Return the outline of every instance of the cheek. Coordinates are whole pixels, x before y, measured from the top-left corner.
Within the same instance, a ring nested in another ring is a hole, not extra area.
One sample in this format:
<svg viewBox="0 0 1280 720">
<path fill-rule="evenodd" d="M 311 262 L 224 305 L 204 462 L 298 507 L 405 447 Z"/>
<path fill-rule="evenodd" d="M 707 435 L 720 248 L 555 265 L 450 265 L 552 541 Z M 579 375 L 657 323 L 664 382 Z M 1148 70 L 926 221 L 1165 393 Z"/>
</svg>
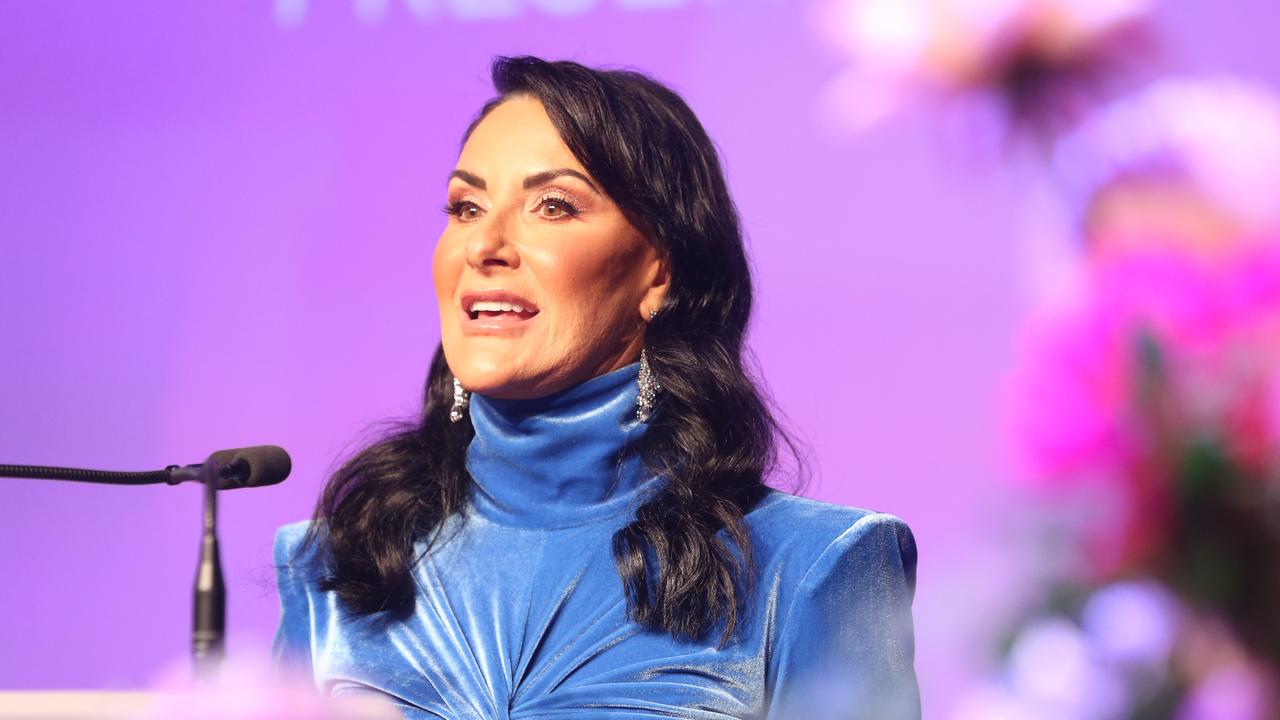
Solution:
<svg viewBox="0 0 1280 720">
<path fill-rule="evenodd" d="M 578 328 L 619 330 L 627 326 L 624 320 L 632 314 L 634 302 L 635 269 L 642 253 L 633 251 L 629 244 L 621 249 L 617 240 L 613 246 L 596 247 L 592 244 L 582 243 L 578 245 L 579 252 L 543 257 L 543 271 L 540 275 L 544 291 L 558 300 L 561 307 L 573 308 L 565 319 Z"/>
<path fill-rule="evenodd" d="M 432 269 L 432 274 L 435 291 L 443 315 L 444 308 L 451 300 L 455 292 L 460 276 L 463 256 L 457 250 L 457 243 L 451 242 L 447 232 L 438 240 L 433 254 Z"/>
<path fill-rule="evenodd" d="M 456 250 L 460 244 L 450 241 L 447 231 L 438 241 L 433 253 L 432 266 L 432 278 L 438 306 L 441 342 L 444 349 L 446 360 L 452 368 L 458 367 L 458 363 L 466 361 L 458 354 L 466 346 L 461 343 L 459 318 L 457 313 L 450 311 L 461 275 L 464 256 Z"/>
</svg>

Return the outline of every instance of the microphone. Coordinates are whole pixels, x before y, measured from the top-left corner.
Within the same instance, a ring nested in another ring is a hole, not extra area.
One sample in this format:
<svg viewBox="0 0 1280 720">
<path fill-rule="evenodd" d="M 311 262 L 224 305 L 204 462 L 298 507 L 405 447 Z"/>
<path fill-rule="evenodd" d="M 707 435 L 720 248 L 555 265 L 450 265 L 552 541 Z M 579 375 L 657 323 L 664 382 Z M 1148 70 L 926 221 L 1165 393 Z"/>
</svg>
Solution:
<svg viewBox="0 0 1280 720">
<path fill-rule="evenodd" d="M 280 483 L 288 477 L 291 471 L 291 459 L 287 452 L 278 446 L 265 445 L 227 450 L 222 450 L 212 453 L 204 464 L 175 469 L 172 475 L 192 467 L 198 472 L 204 472 L 204 465 L 215 464 L 218 490 L 228 490 L 241 488 L 266 486 Z M 177 484 L 170 480 L 170 484 Z"/>
<path fill-rule="evenodd" d="M 124 472 L 55 467 L 0 464 L 0 477 L 58 480 L 125 485 L 163 484 L 176 485 L 185 482 L 204 482 L 212 477 L 216 489 L 224 490 L 272 485 L 282 482 L 291 473 L 291 458 L 284 449 L 273 445 L 263 445 L 243 448 L 223 450 L 212 453 L 204 463 L 183 466 L 171 465 L 160 471 L 140 472 Z"/>
</svg>

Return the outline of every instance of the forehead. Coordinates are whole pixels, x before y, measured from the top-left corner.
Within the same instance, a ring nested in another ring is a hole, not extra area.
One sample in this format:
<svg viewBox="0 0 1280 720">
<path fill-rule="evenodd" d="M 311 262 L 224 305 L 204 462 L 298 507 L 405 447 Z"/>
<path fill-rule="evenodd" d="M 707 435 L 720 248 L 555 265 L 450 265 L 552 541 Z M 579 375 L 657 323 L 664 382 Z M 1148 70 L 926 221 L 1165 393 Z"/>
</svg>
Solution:
<svg viewBox="0 0 1280 720">
<path fill-rule="evenodd" d="M 476 127 L 466 142 L 459 157 L 458 167 L 486 176 L 507 173 L 524 174 L 554 168 L 583 169 L 559 135 L 540 101 L 526 96 L 518 96 L 503 102 L 492 110 Z"/>
</svg>

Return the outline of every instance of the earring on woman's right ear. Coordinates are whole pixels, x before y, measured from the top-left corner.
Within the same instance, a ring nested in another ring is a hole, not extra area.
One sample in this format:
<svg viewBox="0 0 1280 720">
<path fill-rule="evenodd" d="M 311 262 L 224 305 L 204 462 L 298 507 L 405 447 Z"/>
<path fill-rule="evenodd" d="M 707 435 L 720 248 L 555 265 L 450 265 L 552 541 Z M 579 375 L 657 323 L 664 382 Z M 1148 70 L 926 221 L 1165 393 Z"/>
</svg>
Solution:
<svg viewBox="0 0 1280 720">
<path fill-rule="evenodd" d="M 650 418 L 655 407 L 657 394 L 662 389 L 654 377 L 648 361 L 646 351 L 642 349 L 639 368 L 638 383 L 637 409 L 636 416 L 638 421 L 645 422 Z"/>
<path fill-rule="evenodd" d="M 456 423 L 462 420 L 465 411 L 469 405 L 469 392 L 461 384 L 459 380 L 455 377 L 453 380 L 453 403 L 450 412 L 449 418 L 452 423 Z"/>
</svg>

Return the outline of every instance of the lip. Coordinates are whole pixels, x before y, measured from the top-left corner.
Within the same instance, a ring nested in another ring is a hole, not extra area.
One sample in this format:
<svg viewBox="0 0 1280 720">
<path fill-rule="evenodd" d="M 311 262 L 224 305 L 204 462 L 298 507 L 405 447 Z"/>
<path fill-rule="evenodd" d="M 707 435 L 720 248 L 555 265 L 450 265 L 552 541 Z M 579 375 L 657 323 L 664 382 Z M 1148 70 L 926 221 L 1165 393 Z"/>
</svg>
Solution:
<svg viewBox="0 0 1280 720">
<path fill-rule="evenodd" d="M 528 299 L 516 293 L 503 289 L 469 291 L 462 293 L 458 307 L 462 328 L 465 334 L 482 335 L 504 335 L 522 333 L 537 317 L 541 310 Z M 505 302 L 532 310 L 532 314 L 505 313 L 495 316 L 480 316 L 474 319 L 467 310 L 475 302 Z"/>
</svg>

